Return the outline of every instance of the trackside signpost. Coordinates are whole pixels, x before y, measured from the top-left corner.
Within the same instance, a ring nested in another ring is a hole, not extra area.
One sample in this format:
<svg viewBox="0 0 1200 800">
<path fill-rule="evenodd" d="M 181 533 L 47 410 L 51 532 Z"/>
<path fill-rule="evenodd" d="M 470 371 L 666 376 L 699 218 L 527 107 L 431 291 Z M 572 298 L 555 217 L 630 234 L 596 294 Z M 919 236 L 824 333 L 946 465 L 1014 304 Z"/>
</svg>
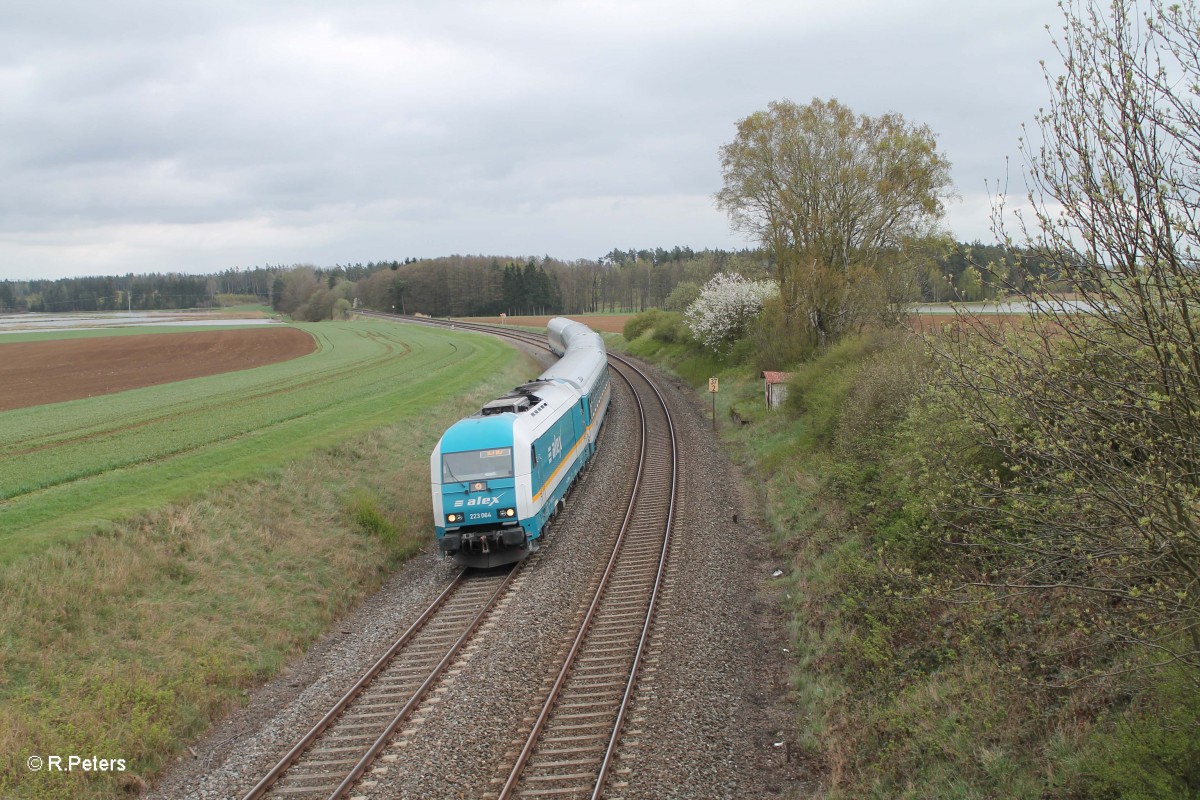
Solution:
<svg viewBox="0 0 1200 800">
<path fill-rule="evenodd" d="M 709 391 L 712 396 L 712 420 L 713 430 L 716 431 L 715 412 L 715 397 L 718 390 L 718 378 L 714 377 L 709 377 Z"/>
</svg>

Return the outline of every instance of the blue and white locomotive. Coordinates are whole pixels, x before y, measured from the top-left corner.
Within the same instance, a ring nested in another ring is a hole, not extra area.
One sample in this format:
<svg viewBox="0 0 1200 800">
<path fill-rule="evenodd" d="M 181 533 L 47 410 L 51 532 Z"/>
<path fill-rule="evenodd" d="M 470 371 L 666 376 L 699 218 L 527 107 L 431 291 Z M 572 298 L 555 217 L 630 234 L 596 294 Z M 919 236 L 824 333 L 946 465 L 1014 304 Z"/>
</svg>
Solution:
<svg viewBox="0 0 1200 800">
<path fill-rule="evenodd" d="M 536 548 L 548 519 L 558 511 L 571 484 L 592 455 L 611 396 L 610 375 L 603 339 L 587 326 L 564 318 L 553 318 L 547 326 L 550 348 L 562 358 L 537 378 L 486 404 L 479 412 L 454 424 L 444 433 L 431 456 L 432 497 L 438 547 L 464 566 L 491 567 L 523 559 Z"/>
</svg>

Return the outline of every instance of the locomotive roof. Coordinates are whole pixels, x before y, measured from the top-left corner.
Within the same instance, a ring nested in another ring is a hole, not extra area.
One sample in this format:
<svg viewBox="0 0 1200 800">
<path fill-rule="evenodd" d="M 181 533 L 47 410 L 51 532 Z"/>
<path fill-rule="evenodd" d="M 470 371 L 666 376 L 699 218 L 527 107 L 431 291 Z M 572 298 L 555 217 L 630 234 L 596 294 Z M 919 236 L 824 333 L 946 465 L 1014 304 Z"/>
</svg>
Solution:
<svg viewBox="0 0 1200 800">
<path fill-rule="evenodd" d="M 485 403 L 480 412 L 484 417 L 502 413 L 520 413 L 534 408 L 542 400 L 536 393 L 546 385 L 545 381 L 538 380 L 517 387 L 500 397 Z"/>
<path fill-rule="evenodd" d="M 514 425 L 520 424 L 528 429 L 536 429 L 553 416 L 549 411 L 575 402 L 579 395 L 566 383 L 549 380 L 538 380 L 517 387 L 509 393 L 486 404 L 483 409 L 493 408 L 492 414 L 482 410 L 476 414 L 458 421 L 444 432 L 440 445 L 442 452 L 455 452 L 512 446 Z M 537 398 L 528 407 L 518 412 L 504 408 L 505 403 L 510 405 L 527 397 Z M 543 400 L 549 408 L 544 412 L 538 412 Z"/>
<path fill-rule="evenodd" d="M 511 447 L 513 442 L 512 428 L 514 415 L 505 414 L 493 416 L 472 416 L 460 420 L 446 430 L 441 439 L 440 445 L 441 451 L 447 453 L 505 447 Z"/>
</svg>

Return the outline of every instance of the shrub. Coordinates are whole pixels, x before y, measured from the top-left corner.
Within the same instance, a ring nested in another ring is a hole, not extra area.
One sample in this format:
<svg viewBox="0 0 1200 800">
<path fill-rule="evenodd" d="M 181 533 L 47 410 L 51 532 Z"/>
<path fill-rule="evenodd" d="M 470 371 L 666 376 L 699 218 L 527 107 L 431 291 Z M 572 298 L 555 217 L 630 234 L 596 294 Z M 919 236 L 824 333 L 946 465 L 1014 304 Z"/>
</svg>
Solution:
<svg viewBox="0 0 1200 800">
<path fill-rule="evenodd" d="M 398 537 L 398 533 L 396 527 L 383 513 L 379 508 L 378 503 L 372 496 L 360 491 L 355 493 L 351 498 L 348 504 L 348 508 L 351 518 L 361 527 L 368 532 L 374 534 L 387 544 L 394 544 Z"/>
<path fill-rule="evenodd" d="M 879 455 L 886 448 L 895 428 L 905 416 L 913 397 L 928 380 L 930 369 L 929 361 L 919 342 L 911 334 L 898 333 L 884 336 L 889 341 L 880 350 L 867 358 L 859 368 L 839 411 L 834 445 L 839 456 L 860 464 L 878 461 Z"/>
<path fill-rule="evenodd" d="M 652 338 L 664 344 L 676 344 L 691 340 L 690 332 L 681 313 L 675 312 L 664 312 L 657 317 L 652 332 Z"/>
<path fill-rule="evenodd" d="M 680 281 L 664 301 L 664 307 L 669 310 L 683 312 L 700 297 L 701 286 L 693 281 Z"/>
<path fill-rule="evenodd" d="M 790 382 L 786 406 L 791 416 L 798 418 L 808 415 L 812 418 L 810 428 L 812 433 L 825 440 L 831 439 L 836 427 L 836 422 L 858 371 L 867 357 L 885 346 L 884 338 L 877 334 L 863 334 L 845 338 L 826 350 L 818 357 L 802 366 Z"/>
<path fill-rule="evenodd" d="M 770 281 L 749 281 L 735 273 L 718 273 L 702 288 L 699 298 L 689 306 L 685 314 L 689 328 L 696 339 L 715 353 L 726 349 L 746 332 L 749 325 L 761 312 L 765 301 L 778 293 L 778 286 Z"/>
<path fill-rule="evenodd" d="M 753 363 L 756 371 L 786 369 L 790 366 L 803 363 L 813 355 L 818 341 L 810 328 L 789 323 L 783 301 L 777 296 L 764 301 L 761 313 L 750 327 L 749 336 L 754 345 Z"/>
<path fill-rule="evenodd" d="M 632 317 L 626 321 L 623 330 L 623 335 L 626 341 L 632 341 L 638 338 L 648 330 L 652 328 L 662 312 L 657 309 L 649 309 Z"/>
<path fill-rule="evenodd" d="M 1200 697 L 1193 679 L 1178 669 L 1167 670 L 1155 688 L 1146 707 L 1128 710 L 1119 722 L 1107 731 L 1097 736 L 1084 756 L 1084 773 L 1087 777 L 1086 796 L 1100 800 L 1111 798 L 1128 798 L 1132 800 L 1149 800 L 1156 798 L 1200 796 Z"/>
</svg>

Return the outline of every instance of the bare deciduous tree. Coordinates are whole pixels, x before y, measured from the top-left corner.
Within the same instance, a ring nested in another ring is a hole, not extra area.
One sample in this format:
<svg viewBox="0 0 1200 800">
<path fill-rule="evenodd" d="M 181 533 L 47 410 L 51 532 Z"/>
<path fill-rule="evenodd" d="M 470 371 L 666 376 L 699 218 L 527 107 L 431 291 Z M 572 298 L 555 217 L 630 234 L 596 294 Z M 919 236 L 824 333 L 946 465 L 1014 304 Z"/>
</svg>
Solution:
<svg viewBox="0 0 1200 800">
<path fill-rule="evenodd" d="M 930 339 L 939 352 L 951 410 L 968 420 L 975 437 L 1000 455 L 996 464 L 970 469 L 957 502 L 945 507 L 946 517 L 967 532 L 966 542 L 1005 556 L 988 580 L 1011 588 L 1067 590 L 1089 599 L 1091 631 L 1105 638 L 1149 648 L 1161 663 L 1181 660 L 1200 668 L 1200 319 L 1200 274 L 1197 263 L 1200 162 L 1200 23 L 1194 7 L 1119 0 L 1106 9 L 1093 0 L 1063 3 L 1065 24 L 1054 45 L 1062 59 L 1061 73 L 1046 71 L 1051 101 L 1037 119 L 1040 142 L 1024 144 L 1031 211 L 1009 226 L 1001 203 L 996 210 L 997 230 L 1008 243 L 1018 237 L 1076 293 L 1075 302 L 1051 299 L 1030 279 L 1022 293 L 1036 308 L 1028 323 L 1007 329 L 972 319 L 961 320 L 958 336 Z"/>
</svg>

